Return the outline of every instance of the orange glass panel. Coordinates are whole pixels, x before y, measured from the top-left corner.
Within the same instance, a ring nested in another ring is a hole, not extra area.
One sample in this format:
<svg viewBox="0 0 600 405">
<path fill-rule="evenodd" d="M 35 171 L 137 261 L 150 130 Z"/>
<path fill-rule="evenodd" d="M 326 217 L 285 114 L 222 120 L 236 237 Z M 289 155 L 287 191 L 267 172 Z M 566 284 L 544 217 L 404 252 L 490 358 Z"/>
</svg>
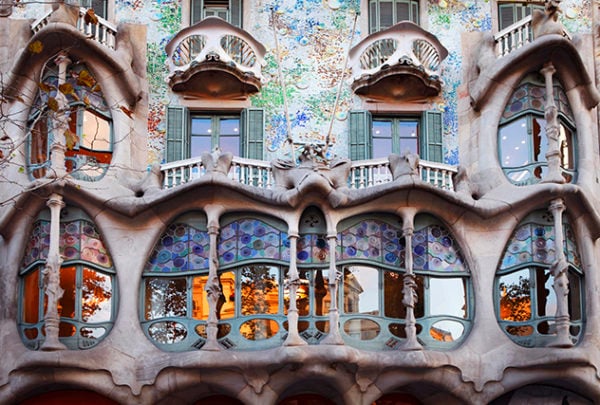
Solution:
<svg viewBox="0 0 600 405">
<path fill-rule="evenodd" d="M 24 278 L 23 299 L 23 321 L 26 323 L 35 323 L 39 321 L 39 299 L 40 295 L 39 278 L 39 268 L 27 274 Z"/>
<path fill-rule="evenodd" d="M 82 297 L 82 320 L 85 322 L 105 322 L 111 320 L 112 306 L 112 281 L 111 277 L 88 268 L 83 268 Z"/>
<path fill-rule="evenodd" d="M 525 269 L 502 276 L 499 281 L 500 305 L 500 319 L 512 321 L 526 321 L 531 319 L 531 297 L 529 275 L 529 270 Z"/>
<path fill-rule="evenodd" d="M 70 267 L 63 267 L 60 271 L 60 286 L 64 291 L 63 295 L 59 302 L 58 310 L 61 317 L 75 318 L 76 277 L 76 268 L 72 266 Z"/>
<path fill-rule="evenodd" d="M 207 294 L 205 290 L 206 283 L 208 279 L 208 276 L 198 276 L 193 278 L 192 285 L 192 318 L 199 320 L 207 320 L 209 313 L 209 307 L 207 298 Z M 222 300 L 224 300 L 223 296 L 221 296 L 217 305 L 219 305 Z"/>
<path fill-rule="evenodd" d="M 74 336 L 76 331 L 76 327 L 72 324 L 65 322 L 60 322 L 59 327 L 59 337 L 69 337 Z"/>
</svg>

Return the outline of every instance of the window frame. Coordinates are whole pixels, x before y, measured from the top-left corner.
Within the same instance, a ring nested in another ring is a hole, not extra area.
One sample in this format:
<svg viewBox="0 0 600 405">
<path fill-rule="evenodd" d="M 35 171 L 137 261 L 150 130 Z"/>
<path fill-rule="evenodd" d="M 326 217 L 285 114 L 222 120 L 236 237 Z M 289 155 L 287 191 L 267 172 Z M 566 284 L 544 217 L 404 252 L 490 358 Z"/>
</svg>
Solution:
<svg viewBox="0 0 600 405">
<path fill-rule="evenodd" d="M 422 125 L 423 125 L 421 116 L 409 115 L 373 115 L 371 122 L 372 123 L 371 128 L 372 150 L 371 155 L 373 159 L 388 157 L 389 153 L 384 156 L 375 156 L 375 139 L 390 139 L 386 137 L 378 136 L 375 132 L 375 122 L 389 122 L 391 127 L 390 142 L 391 140 L 391 153 L 402 154 L 407 150 L 401 147 L 402 140 L 405 139 L 409 140 L 412 139 L 416 140 L 416 151 L 411 151 L 423 157 L 424 153 L 424 143 L 422 140 Z M 403 123 L 412 123 L 416 124 L 417 132 L 414 137 L 402 136 L 401 127 Z"/>
<path fill-rule="evenodd" d="M 180 105 L 167 107 L 166 132 L 166 143 L 163 162 L 173 162 L 192 158 L 197 160 L 201 156 L 191 156 L 191 130 L 192 116 L 208 116 L 239 117 L 240 157 L 259 160 L 263 160 L 264 144 L 265 113 L 263 108 L 250 107 L 236 110 L 211 110 L 193 109 Z M 211 146 L 213 141 L 211 137 Z"/>
<path fill-rule="evenodd" d="M 370 0 L 367 2 L 368 16 L 369 34 L 373 34 L 388 28 L 402 21 L 410 21 L 420 26 L 420 12 L 421 6 L 419 0 Z M 392 24 L 388 27 L 381 28 L 381 3 L 391 3 L 392 14 L 391 17 Z M 398 4 L 407 4 L 408 6 L 409 20 L 398 20 L 397 10 Z"/>
<path fill-rule="evenodd" d="M 338 251 L 337 267 L 344 274 L 339 289 L 338 300 L 340 332 L 347 342 L 358 347 L 379 350 L 395 349 L 405 342 L 405 337 L 392 333 L 392 326 L 401 331 L 406 324 L 406 317 L 397 317 L 390 315 L 386 306 L 386 276 L 391 275 L 398 275 L 398 290 L 403 300 L 403 278 L 407 270 L 402 264 L 403 259 L 399 257 L 399 266 L 370 259 L 344 259 Z M 422 344 L 429 349 L 442 350 L 452 350 L 464 342 L 469 334 L 473 320 L 473 296 L 471 275 L 457 240 L 452 234 L 451 229 L 435 218 L 425 214 L 415 218 L 415 230 L 429 232 L 430 227 L 443 228 L 451 238 L 461 261 L 464 267 L 463 271 L 444 272 L 439 270 L 424 270 L 414 266 L 413 273 L 417 282 L 417 293 L 421 292 L 414 310 L 417 325 L 417 333 Z M 345 284 L 346 270 L 354 266 L 377 271 L 378 314 L 347 312 L 345 306 Z M 432 313 L 431 280 L 461 280 L 464 288 L 464 314 L 463 318 L 450 314 Z M 344 328 L 346 322 L 359 319 L 366 319 L 378 324 L 380 331 L 378 336 L 368 340 L 362 340 L 348 335 Z M 397 232 L 401 232 L 401 228 L 396 219 L 385 215 L 361 215 L 357 217 L 348 218 L 338 224 L 338 241 L 343 240 L 342 232 L 364 221 L 376 221 L 389 226 L 397 227 Z M 451 321 L 461 324 L 463 329 L 460 337 L 450 343 L 437 340 L 430 335 L 435 323 Z M 399 247 L 405 247 L 404 236 L 397 236 Z M 406 306 L 401 301 L 397 309 L 406 314 Z M 413 243 L 413 250 L 417 246 Z"/>
<path fill-rule="evenodd" d="M 104 267 L 87 260 L 80 256 L 73 259 L 65 258 L 60 267 L 61 274 L 64 269 L 73 268 L 75 272 L 74 289 L 74 309 L 75 313 L 73 318 L 59 315 L 60 325 L 71 324 L 75 329 L 74 335 L 63 337 L 59 335 L 59 341 L 67 346 L 71 350 L 82 350 L 96 346 L 109 335 L 115 323 L 119 301 L 119 290 L 115 267 L 104 241 L 95 224 L 79 208 L 69 207 L 61 219 L 61 223 L 71 224 L 76 222 L 82 226 L 87 225 L 92 226 L 104 248 L 110 261 L 110 267 Z M 44 277 L 42 273 L 45 267 L 45 259 L 40 251 L 39 257 L 20 269 L 19 274 L 19 298 L 17 308 L 18 313 L 16 322 L 23 344 L 30 349 L 38 350 L 45 340 L 45 335 L 41 332 L 45 324 L 45 303 L 47 299 L 44 290 Z M 91 322 L 83 320 L 83 288 L 84 272 L 86 268 L 110 279 L 111 291 L 110 319 L 97 322 Z M 37 321 L 32 323 L 25 321 L 26 278 L 31 276 L 37 272 Z M 91 338 L 80 336 L 82 328 L 104 328 L 105 332 L 97 338 Z M 36 224 L 46 222 L 49 227 L 50 219 L 49 211 L 42 211 L 35 222 L 32 232 L 36 229 Z M 25 334 L 27 329 L 37 328 L 37 336 L 30 338 Z M 84 233 L 79 233 L 80 238 Z M 81 244 L 81 239 L 76 243 Z M 61 233 L 61 243 L 63 238 Z"/>
<path fill-rule="evenodd" d="M 548 164 L 545 153 L 541 153 L 547 146 L 547 137 L 545 129 L 545 103 L 538 108 L 533 106 L 534 98 L 529 94 L 537 89 L 543 90 L 543 96 L 545 100 L 545 85 L 526 76 L 511 95 L 504 108 L 503 114 L 498 124 L 497 139 L 497 157 L 499 165 L 508 181 L 518 186 L 524 186 L 536 184 L 543 180 L 543 175 L 547 169 Z M 571 144 L 566 149 L 569 153 L 567 161 L 571 167 L 564 166 L 565 161 L 563 156 L 564 144 L 558 145 L 561 153 L 561 159 L 560 170 L 567 183 L 575 183 L 577 178 L 578 164 L 578 141 L 576 128 L 568 100 L 560 83 L 555 80 L 553 84 L 554 101 L 558 111 L 557 118 L 559 129 L 559 141 L 563 140 L 562 133 L 569 133 L 564 139 L 570 138 Z M 527 139 L 520 142 L 525 142 L 529 152 L 527 163 L 517 166 L 510 166 L 503 145 L 503 141 L 507 141 L 510 133 L 503 134 L 503 130 L 518 122 L 520 120 L 526 120 L 521 126 L 526 129 Z M 540 124 L 540 160 L 536 160 L 535 145 L 534 120 L 542 120 L 544 125 Z M 520 180 L 509 176 L 521 173 L 528 174 L 525 178 Z M 517 93 L 530 88 L 534 90 L 527 90 L 524 96 L 517 100 L 515 98 Z M 525 106 L 520 110 L 512 110 L 511 106 L 516 103 Z M 509 110 L 511 115 L 506 117 Z"/>
<path fill-rule="evenodd" d="M 544 1 L 497 1 L 495 9 L 497 13 L 497 23 L 498 31 L 502 31 L 512 25 L 532 14 L 535 9 L 543 11 L 545 10 Z M 511 23 L 507 24 L 503 18 L 503 10 L 508 10 L 510 9 L 512 13 Z M 517 18 L 519 13 L 521 13 L 521 18 Z"/>
<path fill-rule="evenodd" d="M 419 134 L 417 135 L 418 153 L 421 159 L 433 162 L 443 163 L 443 116 L 442 112 L 434 110 L 411 113 L 387 113 L 375 114 L 366 110 L 356 110 L 350 111 L 349 124 L 349 151 L 348 156 L 352 161 L 373 159 L 373 121 L 381 117 L 381 119 L 395 119 L 399 122 L 404 122 L 405 120 L 418 122 L 419 130 Z M 405 151 L 400 150 L 396 151 L 392 150 L 391 153 L 396 153 L 401 154 Z M 399 140 L 391 141 L 396 143 L 399 149 Z"/>
<path fill-rule="evenodd" d="M 552 246 L 554 246 L 554 224 L 548 214 L 540 212 L 533 212 L 523 219 L 513 231 L 505 246 L 496 271 L 494 282 L 494 307 L 498 324 L 507 337 L 519 345 L 525 347 L 543 347 L 553 342 L 556 334 L 540 332 L 539 328 L 544 322 L 548 324 L 556 321 L 556 314 L 548 314 L 540 315 L 539 310 L 540 303 L 539 299 L 541 290 L 545 285 L 541 287 L 537 285 L 540 271 L 549 276 L 545 283 L 552 281 L 551 270 L 551 264 L 535 260 L 536 254 L 530 254 L 530 260 L 511 265 L 503 265 L 504 261 L 518 232 L 524 227 L 546 227 L 552 229 Z M 502 296 L 501 281 L 503 277 L 512 275 L 524 271 L 529 272 L 529 300 L 530 318 L 525 320 L 518 320 L 502 319 L 501 306 Z M 578 281 L 579 318 L 574 320 L 570 314 L 570 337 L 577 344 L 583 338 L 586 319 L 585 311 L 586 307 L 585 276 L 582 263 L 579 268 L 571 260 L 568 252 L 569 242 L 568 237 L 564 237 L 563 248 L 568 264 L 567 274 L 570 287 L 574 276 Z M 507 330 L 511 328 L 531 328 L 532 332 L 526 335 L 512 334 Z M 563 229 L 565 235 L 574 233 L 567 220 L 567 216 L 563 214 Z M 569 296 L 568 300 L 569 314 L 573 313 L 572 304 L 575 297 L 571 296 L 573 289 L 569 287 Z M 577 239 L 570 239 L 574 244 L 574 250 L 579 258 Z M 554 289 L 550 288 L 547 298 L 553 296 L 556 301 Z M 531 238 L 531 244 L 535 244 L 532 231 Z M 578 328 L 577 333 L 572 333 L 573 328 Z"/>
<path fill-rule="evenodd" d="M 207 17 L 207 10 L 212 10 L 216 11 L 221 10 L 226 10 L 227 18 L 223 19 L 237 28 L 243 28 L 243 0 L 226 0 L 222 1 L 208 0 L 189 0 L 189 20 L 188 22 L 190 26 L 195 24 L 203 20 Z M 222 4 L 215 5 L 217 2 Z"/>
<path fill-rule="evenodd" d="M 243 150 L 241 128 L 241 114 L 206 112 L 190 112 L 190 118 L 189 147 L 188 156 L 192 157 L 194 137 L 201 138 L 210 138 L 211 147 L 210 150 L 203 150 L 199 151 L 199 155 L 205 152 L 212 152 L 218 145 L 223 153 L 227 151 L 221 147 L 220 148 L 222 138 L 238 138 L 238 153 L 233 153 L 234 156 L 242 155 Z M 210 120 L 210 135 L 198 134 L 193 133 L 194 119 L 205 120 Z M 221 134 L 221 122 L 227 120 L 232 120 L 236 118 L 238 123 L 237 127 L 238 131 L 237 135 Z"/>
</svg>

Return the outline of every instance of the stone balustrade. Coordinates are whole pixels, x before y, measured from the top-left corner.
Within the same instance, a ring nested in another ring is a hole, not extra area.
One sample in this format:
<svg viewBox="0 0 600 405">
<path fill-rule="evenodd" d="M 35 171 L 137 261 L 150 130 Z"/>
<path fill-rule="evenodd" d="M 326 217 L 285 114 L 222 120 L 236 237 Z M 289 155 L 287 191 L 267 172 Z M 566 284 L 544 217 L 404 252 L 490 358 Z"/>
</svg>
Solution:
<svg viewBox="0 0 600 405">
<path fill-rule="evenodd" d="M 272 189 L 274 185 L 271 163 L 264 161 L 237 157 L 233 157 L 227 176 L 231 180 L 238 183 L 265 189 Z M 390 182 L 393 180 L 388 158 L 356 161 L 352 162 L 348 184 L 351 189 L 362 189 Z M 184 184 L 201 177 L 207 173 L 200 157 L 163 164 L 160 169 L 163 175 L 163 188 L 168 189 Z M 418 172 L 422 181 L 444 190 L 454 191 L 453 177 L 457 172 L 457 167 L 444 164 L 420 160 L 418 164 Z"/>
<path fill-rule="evenodd" d="M 84 35 L 89 38 L 111 49 L 115 49 L 117 31 L 116 26 L 101 17 L 97 17 L 99 21 L 96 23 L 86 22 L 86 17 L 87 9 L 81 7 L 78 11 L 78 17 L 76 25 L 76 29 Z M 34 34 L 38 32 L 49 24 L 52 15 L 55 10 L 51 10 L 40 18 L 32 23 L 31 28 Z"/>
<path fill-rule="evenodd" d="M 496 42 L 495 50 L 497 57 L 503 57 L 531 42 L 534 40 L 532 21 L 532 16 L 530 15 L 513 24 L 499 32 L 494 36 L 495 44 Z M 571 39 L 570 35 L 564 28 L 562 34 L 566 39 Z"/>
</svg>

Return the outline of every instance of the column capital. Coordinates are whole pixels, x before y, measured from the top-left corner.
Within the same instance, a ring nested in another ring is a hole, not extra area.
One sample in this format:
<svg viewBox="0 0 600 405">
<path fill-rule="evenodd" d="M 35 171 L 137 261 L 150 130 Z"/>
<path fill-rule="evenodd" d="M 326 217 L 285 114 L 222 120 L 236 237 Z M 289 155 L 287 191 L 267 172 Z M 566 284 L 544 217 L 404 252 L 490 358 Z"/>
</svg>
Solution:
<svg viewBox="0 0 600 405">
<path fill-rule="evenodd" d="M 60 194 L 54 193 L 52 193 L 46 204 L 47 206 L 51 208 L 56 207 L 63 208 L 65 205 L 63 198 Z"/>
<path fill-rule="evenodd" d="M 562 213 L 566 208 L 566 206 L 563 199 L 561 198 L 557 198 L 559 199 L 552 200 L 548 208 L 550 212 L 554 215 Z"/>
<path fill-rule="evenodd" d="M 553 66 L 552 62 L 547 62 L 549 63 L 544 64 L 544 66 L 540 71 L 546 78 L 548 74 L 551 77 L 556 71 L 555 67 Z"/>
</svg>

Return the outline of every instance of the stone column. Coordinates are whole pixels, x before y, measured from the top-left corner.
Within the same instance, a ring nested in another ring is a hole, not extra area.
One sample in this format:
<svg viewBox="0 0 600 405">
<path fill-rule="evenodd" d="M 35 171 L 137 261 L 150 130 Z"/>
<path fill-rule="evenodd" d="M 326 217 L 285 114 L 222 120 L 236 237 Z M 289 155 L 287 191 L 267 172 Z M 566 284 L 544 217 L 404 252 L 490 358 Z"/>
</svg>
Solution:
<svg viewBox="0 0 600 405">
<path fill-rule="evenodd" d="M 548 171 L 541 181 L 547 183 L 551 182 L 556 183 L 564 183 L 565 180 L 561 173 L 561 155 L 559 137 L 559 125 L 557 117 L 558 111 L 557 107 L 554 102 L 553 83 L 552 77 L 556 71 L 553 65 L 549 61 L 540 71 L 544 76 L 545 80 L 546 94 L 545 114 L 546 124 L 546 133 L 548 144 L 546 156 Z"/>
<path fill-rule="evenodd" d="M 52 126 L 51 131 L 53 135 L 53 141 L 50 147 L 51 157 L 51 168 L 48 177 L 60 178 L 66 176 L 65 159 L 66 143 L 65 132 L 69 130 L 69 119 L 66 115 L 69 108 L 68 101 L 65 96 L 61 91 L 57 90 L 55 98 L 57 102 L 57 111 L 50 112 L 52 119 Z M 71 61 L 65 52 L 60 52 L 54 61 L 58 68 L 58 85 L 60 86 L 66 82 L 66 75 L 67 69 Z"/>
<path fill-rule="evenodd" d="M 61 210 L 65 205 L 61 195 L 53 193 L 47 203 L 51 213 L 50 234 L 50 240 L 48 254 L 45 267 L 42 272 L 44 281 L 44 291 L 47 298 L 47 309 L 44 317 L 46 338 L 40 349 L 46 351 L 63 350 L 67 347 L 59 341 L 59 333 L 60 315 L 58 312 L 58 302 L 63 295 L 64 291 L 60 286 L 60 271 L 63 260 L 59 252 L 60 230 L 60 214 Z"/>
<path fill-rule="evenodd" d="M 554 220 L 554 235 L 556 258 L 550 269 L 553 279 L 553 288 L 555 292 L 557 301 L 556 320 L 556 340 L 549 345 L 553 347 L 569 347 L 573 346 L 569 333 L 570 321 L 570 316 L 568 310 L 568 305 L 569 283 L 567 275 L 568 267 L 564 252 L 564 235 L 562 217 L 565 207 L 564 203 L 562 199 L 556 199 L 551 202 L 549 209 L 553 216 Z"/>
<path fill-rule="evenodd" d="M 300 282 L 297 266 L 297 247 L 298 235 L 289 234 L 290 248 L 290 263 L 288 275 L 288 283 L 286 287 L 289 289 L 289 305 L 287 318 L 288 320 L 288 334 L 284 344 L 286 346 L 298 346 L 308 344 L 300 336 L 298 330 L 298 321 L 297 296 L 296 296 Z"/>
<path fill-rule="evenodd" d="M 208 225 L 209 241 L 209 274 L 207 282 L 205 286 L 209 308 L 209 312 L 206 329 L 207 337 L 206 342 L 201 350 L 216 351 L 222 350 L 217 340 L 218 328 L 218 308 L 219 302 L 222 298 L 222 291 L 218 275 L 218 266 L 217 239 L 219 232 L 219 227 L 216 225 Z"/>
<path fill-rule="evenodd" d="M 321 344 L 339 345 L 343 345 L 344 343 L 339 331 L 339 313 L 337 304 L 338 302 L 338 286 L 343 276 L 343 272 L 337 270 L 335 254 L 337 245 L 337 235 L 327 235 L 328 239 L 330 255 L 329 278 L 329 287 L 331 300 L 329 312 L 329 334 L 322 340 Z"/>
<path fill-rule="evenodd" d="M 417 341 L 416 322 L 414 311 L 414 307 L 418 301 L 416 277 L 413 272 L 412 243 L 412 237 L 414 233 L 414 228 L 411 220 L 411 224 L 406 224 L 403 230 L 403 236 L 405 239 L 405 273 L 403 277 L 403 297 L 402 302 L 406 308 L 405 328 L 406 338 L 406 342 L 402 347 L 403 350 L 422 350 L 422 345 Z"/>
</svg>

